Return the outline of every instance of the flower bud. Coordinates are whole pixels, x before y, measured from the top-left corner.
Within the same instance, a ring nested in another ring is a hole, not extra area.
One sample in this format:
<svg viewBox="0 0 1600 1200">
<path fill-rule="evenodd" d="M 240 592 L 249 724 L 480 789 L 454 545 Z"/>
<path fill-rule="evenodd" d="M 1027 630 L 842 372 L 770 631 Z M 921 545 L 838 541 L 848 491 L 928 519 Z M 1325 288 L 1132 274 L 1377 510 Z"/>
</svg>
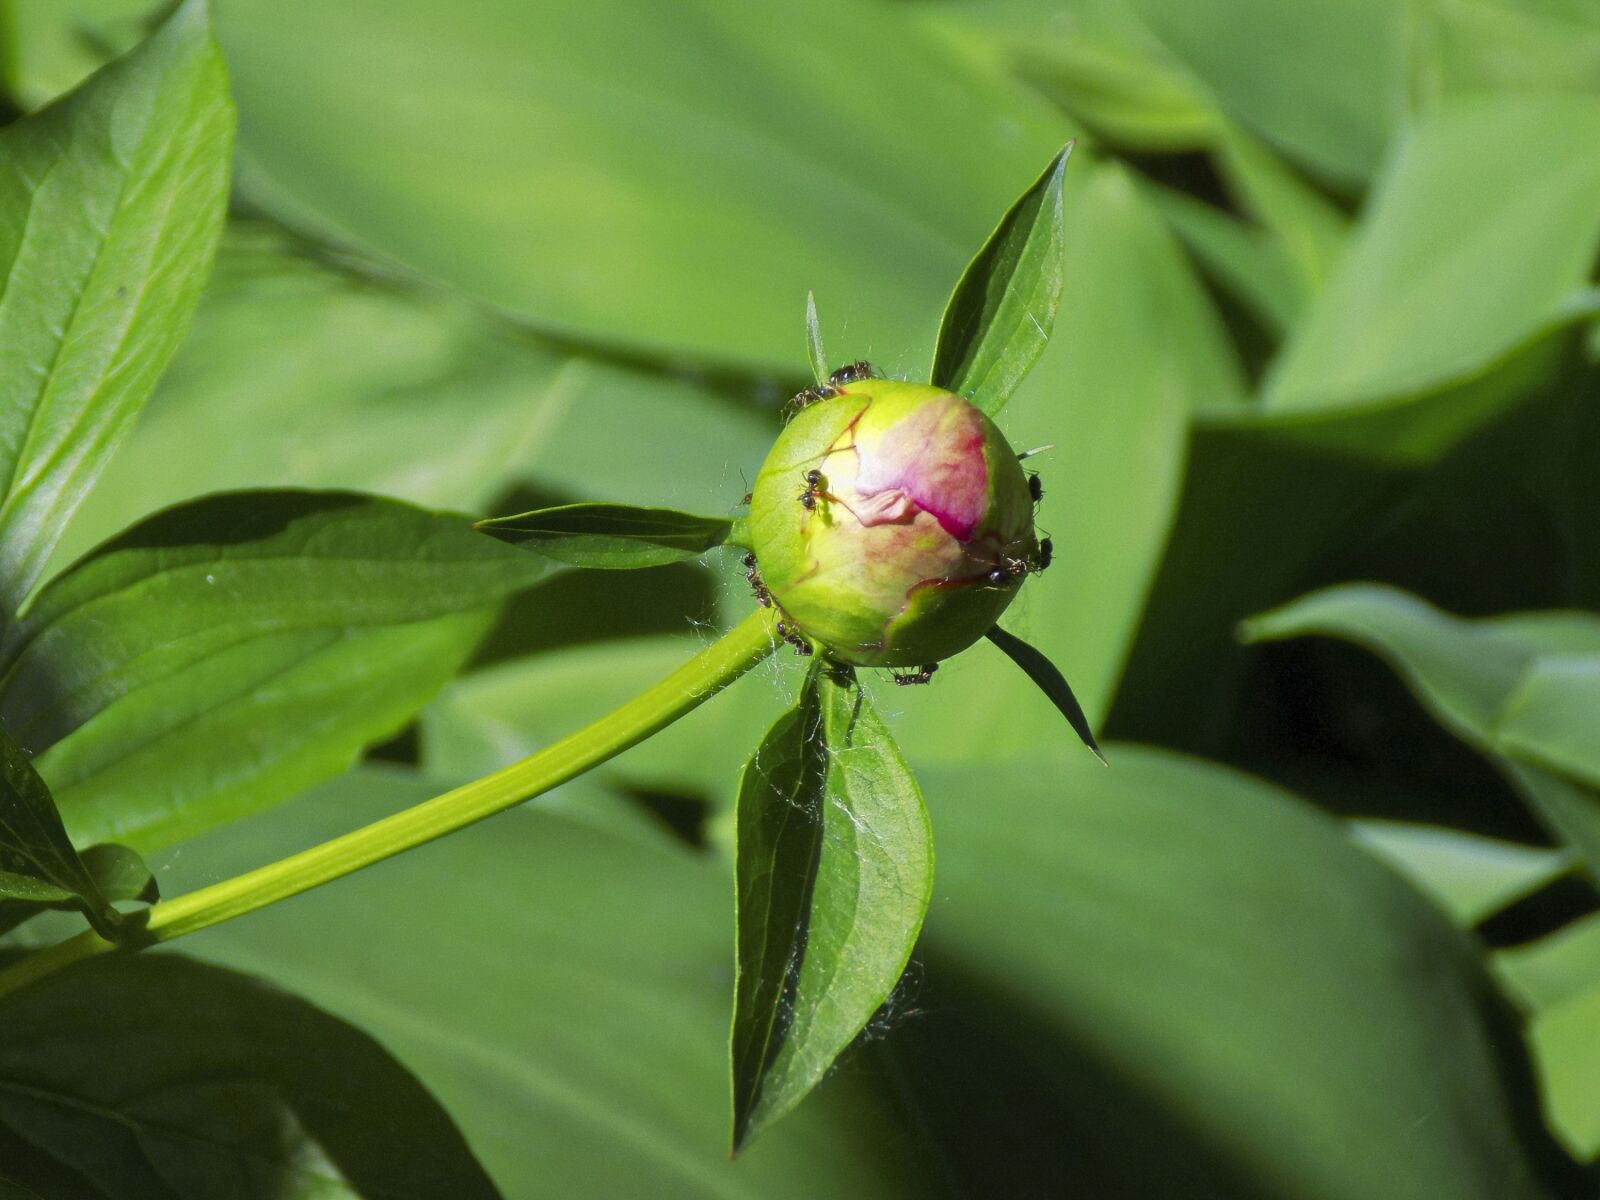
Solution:
<svg viewBox="0 0 1600 1200">
<path fill-rule="evenodd" d="M 930 385 L 864 378 L 801 410 L 783 431 L 760 471 L 750 500 L 749 539 L 766 589 L 788 625 L 839 661 L 860 666 L 904 667 L 928 665 L 955 654 L 984 635 L 1015 596 L 1025 575 L 1041 566 L 1028 479 L 1003 435 L 987 416 L 960 397 Z"/>
</svg>

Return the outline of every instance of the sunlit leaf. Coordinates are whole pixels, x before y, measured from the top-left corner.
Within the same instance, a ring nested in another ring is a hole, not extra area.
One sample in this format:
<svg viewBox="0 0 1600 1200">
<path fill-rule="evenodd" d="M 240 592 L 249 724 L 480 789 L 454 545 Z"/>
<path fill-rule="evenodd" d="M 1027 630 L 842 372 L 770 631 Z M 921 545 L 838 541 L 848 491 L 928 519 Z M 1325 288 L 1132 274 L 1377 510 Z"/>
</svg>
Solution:
<svg viewBox="0 0 1600 1200">
<path fill-rule="evenodd" d="M 465 518 L 430 513 L 401 503 L 346 493 L 254 492 L 214 496 L 154 516 L 95 552 L 46 587 L 0 648 L 0 720 L 36 756 L 75 839 L 116 838 L 143 849 L 271 803 L 344 769 L 367 743 L 393 733 L 453 674 L 484 632 L 497 601 L 543 576 L 543 561 L 473 532 Z"/>
<path fill-rule="evenodd" d="M 1012 206 L 958 281 L 943 317 L 929 378 L 932 383 L 965 396 L 991 416 L 1000 410 L 1041 355 L 1056 321 L 1065 270 L 1064 172 L 1074 144 L 1068 143 L 1029 189 Z"/>
<path fill-rule="evenodd" d="M 205 0 L 189 0 L 151 40 L 58 104 L 0 130 L 0 339 L 5 365 L 0 382 L 0 604 L 14 609 L 33 588 L 67 520 L 121 441 L 183 334 L 210 264 L 224 213 L 234 119 L 223 62 L 213 42 Z"/>
<path fill-rule="evenodd" d="M 747 766 L 738 801 L 737 878 L 738 968 L 732 1038 L 733 1142 L 736 1149 L 802 1101 L 888 997 L 911 954 L 932 890 L 932 840 L 920 792 L 899 752 L 857 687 L 841 686 L 823 671 L 809 674 L 798 705 L 775 724 Z"/>
</svg>

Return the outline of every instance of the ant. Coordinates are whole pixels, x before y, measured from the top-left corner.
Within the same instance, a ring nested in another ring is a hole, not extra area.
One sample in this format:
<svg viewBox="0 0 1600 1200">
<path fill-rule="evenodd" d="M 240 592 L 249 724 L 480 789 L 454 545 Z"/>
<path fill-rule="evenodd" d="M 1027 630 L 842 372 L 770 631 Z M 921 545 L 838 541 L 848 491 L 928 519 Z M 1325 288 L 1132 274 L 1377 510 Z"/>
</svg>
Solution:
<svg viewBox="0 0 1600 1200">
<path fill-rule="evenodd" d="M 822 482 L 822 473 L 816 468 L 807 471 L 803 476 L 806 486 L 799 498 L 801 505 L 808 511 L 814 511 L 817 505 L 819 488 Z"/>
<path fill-rule="evenodd" d="M 1035 569 L 1042 572 L 1050 566 L 1053 560 L 1053 543 L 1051 538 L 1045 536 L 1039 543 L 1038 563 Z"/>
<path fill-rule="evenodd" d="M 795 395 L 790 401 L 788 407 L 788 413 L 790 417 L 812 404 L 839 395 L 838 388 L 823 384 L 814 386 L 803 390 Z"/>
<path fill-rule="evenodd" d="M 1042 500 L 1044 493 L 1039 474 L 1037 473 L 1028 473 L 1028 486 L 1031 498 L 1036 505 Z"/>
<path fill-rule="evenodd" d="M 902 673 L 891 670 L 890 674 L 895 684 L 900 686 L 923 685 L 928 684 L 938 668 L 938 663 L 922 665 L 918 670 Z"/>
<path fill-rule="evenodd" d="M 810 656 L 813 652 L 813 647 L 798 631 L 789 627 L 783 620 L 776 622 L 776 633 L 779 639 L 793 646 L 798 656 Z"/>
<path fill-rule="evenodd" d="M 754 552 L 744 555 L 742 562 L 746 569 L 745 576 L 759 605 L 763 607 L 771 607 L 773 602 L 770 592 L 767 588 L 760 574 Z"/>
<path fill-rule="evenodd" d="M 864 380 L 875 378 L 877 373 L 871 364 L 864 360 L 857 360 L 832 372 L 827 382 L 831 387 L 836 388 Z"/>
<path fill-rule="evenodd" d="M 1005 558 L 990 569 L 986 577 L 989 583 L 998 587 L 1003 587 L 1024 576 L 1032 569 L 1026 561 L 1013 558 Z"/>
</svg>

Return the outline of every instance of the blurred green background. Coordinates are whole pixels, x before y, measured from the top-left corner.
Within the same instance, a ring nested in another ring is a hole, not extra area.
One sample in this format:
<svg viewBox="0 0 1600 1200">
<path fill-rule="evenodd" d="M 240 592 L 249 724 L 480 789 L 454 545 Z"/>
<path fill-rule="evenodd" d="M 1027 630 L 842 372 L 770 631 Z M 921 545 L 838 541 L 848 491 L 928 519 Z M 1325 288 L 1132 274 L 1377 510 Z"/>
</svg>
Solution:
<svg viewBox="0 0 1600 1200">
<path fill-rule="evenodd" d="M 932 808 L 940 866 L 923 943 L 897 995 L 813 1099 L 729 1163 L 724 1041 L 732 975 L 728 811 L 740 762 L 794 690 L 781 663 L 585 780 L 478 829 L 185 943 L 194 953 L 263 974 L 375 1034 L 436 1093 L 508 1196 L 1046 1196 L 1496 1200 L 1600 1193 L 1600 662 L 1600 8 L 1590 0 L 948 0 L 817 0 L 801 5 L 523 0 L 213 0 L 241 122 L 230 227 L 190 337 L 57 554 L 61 566 L 140 515 L 205 492 L 249 486 L 354 487 L 478 514 L 585 497 L 731 512 L 775 432 L 779 403 L 807 381 L 802 312 L 814 290 L 830 356 L 923 376 L 945 296 L 998 217 L 1069 136 L 1068 281 L 1054 341 L 1001 420 L 1016 446 L 1056 444 L 1038 463 L 1058 566 L 1022 594 L 1015 626 L 1063 668 L 1108 746 L 1112 770 L 1098 768 L 1001 654 L 979 645 L 922 689 L 878 691 Z M 267 812 L 162 851 L 165 893 L 216 880 L 524 755 L 660 676 L 751 603 L 732 561 L 614 576 L 568 575 L 513 600 L 465 670 L 361 766 Z M 1 69 L 12 118 L 60 95 L 151 27 L 148 0 L 0 0 Z"/>
</svg>

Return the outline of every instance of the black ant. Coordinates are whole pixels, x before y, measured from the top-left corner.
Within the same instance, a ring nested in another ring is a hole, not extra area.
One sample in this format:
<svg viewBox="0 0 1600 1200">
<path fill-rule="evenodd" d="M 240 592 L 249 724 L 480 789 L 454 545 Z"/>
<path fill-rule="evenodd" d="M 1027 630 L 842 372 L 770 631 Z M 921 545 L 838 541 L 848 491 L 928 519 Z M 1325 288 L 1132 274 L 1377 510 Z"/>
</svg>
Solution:
<svg viewBox="0 0 1600 1200">
<path fill-rule="evenodd" d="M 813 646 L 796 630 L 791 629 L 786 623 L 780 620 L 776 624 L 776 633 L 779 639 L 794 647 L 797 656 L 810 656 L 813 652 Z"/>
<path fill-rule="evenodd" d="M 1036 568 L 1039 572 L 1046 570 L 1051 564 L 1053 560 L 1053 542 L 1048 536 L 1039 541 L 1038 563 Z"/>
<path fill-rule="evenodd" d="M 900 686 L 923 685 L 928 684 L 939 667 L 936 663 L 922 665 L 918 670 L 902 673 L 891 670 L 890 674 L 895 684 Z"/>
<path fill-rule="evenodd" d="M 770 608 L 773 602 L 770 592 L 767 588 L 760 574 L 755 554 L 752 552 L 745 555 L 742 561 L 745 568 L 745 576 L 759 605 Z"/>
<path fill-rule="evenodd" d="M 815 510 L 818 500 L 818 493 L 822 480 L 822 472 L 814 468 L 803 474 L 806 487 L 799 497 L 800 504 L 808 511 Z"/>
<path fill-rule="evenodd" d="M 1044 493 L 1039 474 L 1035 473 L 1028 473 L 1028 487 L 1033 502 L 1037 504 L 1042 500 Z"/>
<path fill-rule="evenodd" d="M 1029 573 L 1031 568 L 1028 563 L 1020 559 L 1006 558 L 991 568 L 986 577 L 989 583 L 995 586 L 1005 586 Z"/>
<path fill-rule="evenodd" d="M 816 385 L 798 393 L 789 401 L 788 412 L 790 417 L 812 404 L 831 398 L 839 394 L 837 388 L 827 385 Z"/>
<path fill-rule="evenodd" d="M 872 365 L 864 360 L 857 360 L 832 372 L 827 383 L 835 389 L 853 383 L 874 378 L 878 375 Z"/>
</svg>

